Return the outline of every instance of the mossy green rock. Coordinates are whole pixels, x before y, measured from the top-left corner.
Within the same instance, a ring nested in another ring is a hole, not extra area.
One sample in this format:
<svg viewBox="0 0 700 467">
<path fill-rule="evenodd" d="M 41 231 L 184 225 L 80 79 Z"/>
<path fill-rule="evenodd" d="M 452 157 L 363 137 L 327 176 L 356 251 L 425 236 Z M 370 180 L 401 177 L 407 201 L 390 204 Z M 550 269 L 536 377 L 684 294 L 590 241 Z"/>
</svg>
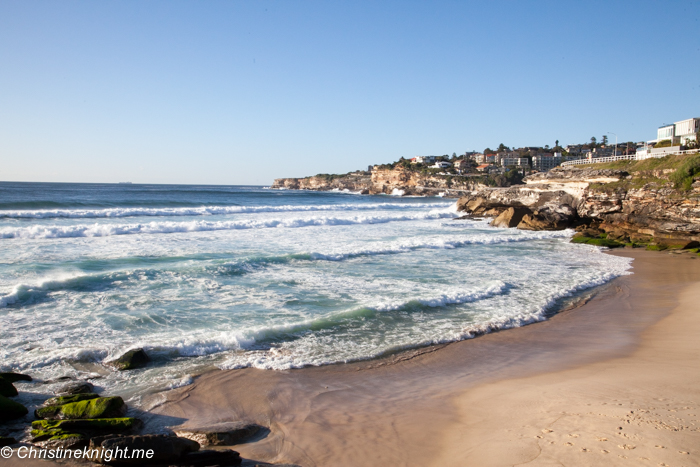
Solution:
<svg viewBox="0 0 700 467">
<path fill-rule="evenodd" d="M 22 381 L 31 382 L 32 380 L 31 376 L 12 372 L 0 372 L 0 377 L 11 383 L 14 383 L 18 381 Z"/>
<path fill-rule="evenodd" d="M 59 406 L 71 403 L 94 399 L 101 397 L 97 394 L 93 393 L 89 393 L 85 394 L 79 394 L 68 396 L 62 396 L 54 397 L 49 399 L 44 402 L 44 406 Z"/>
<path fill-rule="evenodd" d="M 13 397 L 18 395 L 17 389 L 13 385 L 11 382 L 1 377 L 0 378 L 0 395 L 7 397 Z"/>
<path fill-rule="evenodd" d="M 69 420 L 39 420 L 32 422 L 32 434 L 42 432 L 47 432 L 58 429 L 80 432 L 106 432 L 110 433 L 127 431 L 142 426 L 141 419 L 123 417 L 121 418 L 89 419 Z"/>
<path fill-rule="evenodd" d="M 12 420 L 22 417 L 28 413 L 28 409 L 22 405 L 3 396 L 0 396 L 0 421 Z"/>
<path fill-rule="evenodd" d="M 91 419 L 121 417 L 127 409 L 121 397 L 99 397 L 93 399 L 70 403 L 58 406 L 53 406 L 43 407 L 36 410 L 35 414 L 38 418 L 53 419 Z"/>
</svg>

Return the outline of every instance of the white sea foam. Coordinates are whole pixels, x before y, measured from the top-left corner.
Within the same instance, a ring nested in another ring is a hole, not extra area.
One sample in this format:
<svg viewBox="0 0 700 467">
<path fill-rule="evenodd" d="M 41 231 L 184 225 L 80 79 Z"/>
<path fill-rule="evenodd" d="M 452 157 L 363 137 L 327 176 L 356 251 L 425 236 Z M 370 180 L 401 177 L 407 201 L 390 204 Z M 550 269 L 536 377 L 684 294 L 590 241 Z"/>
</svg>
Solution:
<svg viewBox="0 0 700 467">
<path fill-rule="evenodd" d="M 221 215 L 255 213 L 294 212 L 352 211 L 393 210 L 410 210 L 447 207 L 456 203 L 433 202 L 420 205 L 409 203 L 353 203 L 325 205 L 292 205 L 270 206 L 214 206 L 167 208 L 145 208 L 141 207 L 133 208 L 83 209 L 31 210 L 12 210 L 0 211 L 0 218 L 33 219 L 72 218 L 100 218 L 194 216 Z M 340 191 L 338 193 L 352 193 Z"/>
<path fill-rule="evenodd" d="M 82 237 L 102 237 L 119 235 L 177 233 L 227 230 L 277 228 L 295 228 L 315 226 L 342 226 L 364 224 L 378 224 L 391 222 L 441 219 L 454 217 L 454 213 L 450 210 L 434 210 L 429 212 L 421 212 L 412 214 L 341 217 L 326 217 L 322 216 L 301 218 L 273 219 L 261 220 L 252 219 L 235 221 L 199 221 L 177 222 L 168 221 L 133 224 L 113 224 L 71 225 L 67 226 L 57 225 L 35 225 L 28 227 L 7 227 L 0 229 L 0 238 L 6 239 L 19 238 L 59 238 Z"/>
</svg>

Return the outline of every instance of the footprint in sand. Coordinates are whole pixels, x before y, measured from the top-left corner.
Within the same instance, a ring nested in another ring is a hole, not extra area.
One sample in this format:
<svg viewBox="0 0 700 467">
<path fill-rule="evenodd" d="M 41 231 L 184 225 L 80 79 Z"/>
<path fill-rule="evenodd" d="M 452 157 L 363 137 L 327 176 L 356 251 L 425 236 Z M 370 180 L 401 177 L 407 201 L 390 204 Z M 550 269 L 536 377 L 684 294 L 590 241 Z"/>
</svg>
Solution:
<svg viewBox="0 0 700 467">
<path fill-rule="evenodd" d="M 569 442 L 565 443 L 566 446 L 573 446 L 573 444 Z"/>
<path fill-rule="evenodd" d="M 535 436 L 535 438 L 541 439 L 544 437 L 542 435 L 539 435 Z"/>
<path fill-rule="evenodd" d="M 656 448 L 665 449 L 665 446 L 659 445 L 655 445 Z"/>
<path fill-rule="evenodd" d="M 581 452 L 591 452 L 589 449 L 585 448 L 581 448 Z"/>
<path fill-rule="evenodd" d="M 573 438 L 577 438 L 580 436 L 577 434 L 568 434 L 568 436 Z"/>
<path fill-rule="evenodd" d="M 601 438 L 597 438 L 597 440 L 601 442 L 608 441 L 608 439 L 603 437 Z"/>
<path fill-rule="evenodd" d="M 541 431 L 544 433 L 550 433 L 554 431 L 550 429 L 549 429 L 542 429 Z"/>
<path fill-rule="evenodd" d="M 611 451 L 603 449 L 602 451 L 601 449 L 601 452 L 606 454 L 610 452 Z"/>
<path fill-rule="evenodd" d="M 625 444 L 623 445 L 618 445 L 619 448 L 627 450 L 632 450 L 636 448 L 636 446 Z"/>
<path fill-rule="evenodd" d="M 686 451 L 679 451 L 679 453 L 687 455 L 690 453 Z"/>
</svg>

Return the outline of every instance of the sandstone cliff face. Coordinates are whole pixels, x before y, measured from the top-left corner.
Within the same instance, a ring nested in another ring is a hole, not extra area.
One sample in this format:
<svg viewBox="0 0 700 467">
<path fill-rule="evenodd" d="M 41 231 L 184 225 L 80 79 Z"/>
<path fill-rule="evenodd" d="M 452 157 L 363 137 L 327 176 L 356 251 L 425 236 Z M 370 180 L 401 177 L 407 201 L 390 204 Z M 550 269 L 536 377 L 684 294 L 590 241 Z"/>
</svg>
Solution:
<svg viewBox="0 0 700 467">
<path fill-rule="evenodd" d="M 391 194 L 414 195 L 436 196 L 441 194 L 450 197 L 456 197 L 470 193 L 477 189 L 487 187 L 477 179 L 457 176 L 429 175 L 400 168 L 395 169 L 374 169 L 371 173 L 363 172 L 352 173 L 342 176 L 316 176 L 301 178 L 276 179 L 270 188 L 302 189 L 322 191 L 339 190 L 346 190 L 368 194 Z"/>
<path fill-rule="evenodd" d="M 670 183 L 651 183 L 638 187 L 632 187 L 634 177 L 623 171 L 567 168 L 553 170 L 547 173 L 534 175 L 525 179 L 526 184 L 507 188 L 487 188 L 474 192 L 458 200 L 458 209 L 474 215 L 499 216 L 493 224 L 498 226 L 537 230 L 556 230 L 573 227 L 598 229 L 621 241 L 648 241 L 652 239 L 668 241 L 700 241 L 700 187 L 696 187 L 690 192 L 682 192 L 672 188 Z M 667 171 L 652 174 L 661 181 L 668 180 Z"/>
<path fill-rule="evenodd" d="M 372 171 L 370 193 L 377 194 L 382 193 L 391 194 L 398 190 L 407 195 L 418 195 L 435 196 L 441 194 L 455 197 L 469 193 L 476 189 L 485 188 L 484 184 L 470 177 L 435 175 L 429 175 L 399 168 L 391 170 L 385 169 L 376 169 Z"/>
<path fill-rule="evenodd" d="M 369 188 L 371 184 L 371 178 L 369 172 L 356 172 L 341 176 L 316 176 L 301 178 L 290 178 L 276 179 L 270 188 L 281 189 L 299 189 L 319 191 L 343 190 L 347 190 L 355 192 L 369 193 Z"/>
</svg>

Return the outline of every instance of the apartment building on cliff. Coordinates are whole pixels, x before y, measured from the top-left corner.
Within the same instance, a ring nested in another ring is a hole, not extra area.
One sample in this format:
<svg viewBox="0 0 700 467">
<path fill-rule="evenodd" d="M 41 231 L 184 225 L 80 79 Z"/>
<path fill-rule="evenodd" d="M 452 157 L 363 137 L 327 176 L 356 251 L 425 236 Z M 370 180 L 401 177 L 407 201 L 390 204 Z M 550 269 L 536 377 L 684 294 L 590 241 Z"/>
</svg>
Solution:
<svg viewBox="0 0 700 467">
<path fill-rule="evenodd" d="M 692 118 L 680 121 L 671 124 L 663 125 L 657 129 L 657 138 L 648 142 L 651 144 L 666 140 L 670 140 L 672 144 L 670 145 L 685 145 L 691 141 L 695 141 L 697 133 L 700 131 L 700 118 Z"/>
</svg>

